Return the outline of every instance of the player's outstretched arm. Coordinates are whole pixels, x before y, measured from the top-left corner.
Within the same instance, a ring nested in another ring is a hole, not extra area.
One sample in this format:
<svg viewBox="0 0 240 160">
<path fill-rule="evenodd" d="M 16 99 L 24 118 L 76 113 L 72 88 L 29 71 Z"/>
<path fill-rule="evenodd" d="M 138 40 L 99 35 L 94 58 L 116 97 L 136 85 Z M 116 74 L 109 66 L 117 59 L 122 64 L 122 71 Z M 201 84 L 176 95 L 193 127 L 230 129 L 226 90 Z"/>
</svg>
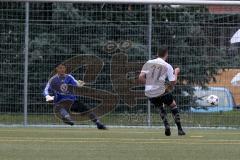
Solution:
<svg viewBox="0 0 240 160">
<path fill-rule="evenodd" d="M 70 79 L 71 79 L 70 84 L 76 86 L 81 87 L 85 85 L 85 82 L 81 80 L 77 80 L 71 75 L 69 75 Z"/>
<path fill-rule="evenodd" d="M 173 71 L 172 67 L 168 73 L 168 78 L 169 80 L 171 85 L 174 86 L 177 82 L 178 76 L 180 72 L 180 68 L 175 68 L 173 73 Z"/>
<path fill-rule="evenodd" d="M 176 85 L 178 77 L 178 76 L 180 72 L 180 67 L 179 69 L 178 67 L 174 69 L 174 71 L 175 81 L 174 81 Z"/>
</svg>

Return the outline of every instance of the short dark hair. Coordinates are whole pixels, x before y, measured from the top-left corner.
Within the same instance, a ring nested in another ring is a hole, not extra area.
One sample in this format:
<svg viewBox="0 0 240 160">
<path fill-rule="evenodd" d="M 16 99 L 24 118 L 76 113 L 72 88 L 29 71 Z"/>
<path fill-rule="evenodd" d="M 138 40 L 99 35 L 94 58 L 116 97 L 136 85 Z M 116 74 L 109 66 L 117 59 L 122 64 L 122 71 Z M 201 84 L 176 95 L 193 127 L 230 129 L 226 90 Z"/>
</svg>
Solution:
<svg viewBox="0 0 240 160">
<path fill-rule="evenodd" d="M 158 57 L 164 57 L 168 51 L 168 46 L 164 45 L 163 45 L 157 49 L 157 53 Z"/>
<path fill-rule="evenodd" d="M 64 63 L 57 63 L 56 65 L 55 63 L 55 68 L 56 68 L 61 65 L 65 66 L 66 68 L 66 64 Z"/>
</svg>

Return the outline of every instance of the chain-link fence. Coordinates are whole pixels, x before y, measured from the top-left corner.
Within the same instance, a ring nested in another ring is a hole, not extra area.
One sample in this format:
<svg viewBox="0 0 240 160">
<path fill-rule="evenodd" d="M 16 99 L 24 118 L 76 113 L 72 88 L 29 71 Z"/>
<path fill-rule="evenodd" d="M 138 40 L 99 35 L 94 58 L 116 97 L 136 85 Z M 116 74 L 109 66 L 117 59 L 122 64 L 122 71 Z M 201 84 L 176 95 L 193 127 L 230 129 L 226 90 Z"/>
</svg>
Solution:
<svg viewBox="0 0 240 160">
<path fill-rule="evenodd" d="M 156 48 L 164 44 L 169 46 L 169 63 L 181 68 L 181 75 L 173 93 L 181 111 L 181 115 L 184 126 L 212 126 L 237 127 L 240 123 L 240 113 L 237 109 L 240 102 L 240 89 L 230 83 L 232 79 L 240 70 L 239 43 L 230 44 L 230 39 L 239 28 L 240 14 L 239 16 L 240 7 L 208 5 L 167 5 L 161 4 L 157 5 L 137 4 L 80 3 L 32 2 L 27 3 L 23 2 L 0 2 L 0 82 L 1 88 L 0 95 L 0 124 L 11 124 L 63 124 L 54 115 L 52 103 L 46 103 L 43 94 L 43 90 L 56 65 L 62 62 L 72 65 L 68 70 L 76 79 L 84 80 L 86 84 L 82 89 L 79 99 L 94 110 L 101 116 L 102 121 L 108 125 L 125 126 L 158 126 L 162 124 L 157 107 L 149 106 L 143 92 L 144 88 L 138 83 L 137 78 L 143 64 L 150 58 L 154 58 L 156 54 Z M 205 104 L 205 97 L 212 94 L 219 96 L 219 102 L 217 106 L 212 106 Z M 82 113 L 78 113 L 74 115 L 78 125 L 89 123 Z M 30 40 L 25 44 L 26 37 Z M 27 101 L 24 104 L 24 94 Z M 25 122 L 24 119 L 24 105 L 25 107 Z M 24 84 L 24 77 L 28 79 Z M 28 59 L 24 58 L 28 53 Z M 24 85 L 28 88 L 24 91 Z"/>
</svg>

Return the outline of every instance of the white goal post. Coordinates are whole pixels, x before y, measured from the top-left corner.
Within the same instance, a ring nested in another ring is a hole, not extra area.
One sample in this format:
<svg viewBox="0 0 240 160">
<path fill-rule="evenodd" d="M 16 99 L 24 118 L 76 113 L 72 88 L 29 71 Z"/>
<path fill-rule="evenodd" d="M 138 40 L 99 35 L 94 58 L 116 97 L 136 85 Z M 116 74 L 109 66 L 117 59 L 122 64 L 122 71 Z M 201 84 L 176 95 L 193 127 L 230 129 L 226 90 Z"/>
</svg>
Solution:
<svg viewBox="0 0 240 160">
<path fill-rule="evenodd" d="M 10 0 L 13 2 L 62 2 L 81 3 L 105 3 L 124 4 L 168 4 L 189 5 L 187 4 L 192 5 L 240 5 L 240 1 L 233 1 L 215 0 Z M 8 0 L 1 0 L 2 2 L 6 1 L 10 1 Z"/>
</svg>

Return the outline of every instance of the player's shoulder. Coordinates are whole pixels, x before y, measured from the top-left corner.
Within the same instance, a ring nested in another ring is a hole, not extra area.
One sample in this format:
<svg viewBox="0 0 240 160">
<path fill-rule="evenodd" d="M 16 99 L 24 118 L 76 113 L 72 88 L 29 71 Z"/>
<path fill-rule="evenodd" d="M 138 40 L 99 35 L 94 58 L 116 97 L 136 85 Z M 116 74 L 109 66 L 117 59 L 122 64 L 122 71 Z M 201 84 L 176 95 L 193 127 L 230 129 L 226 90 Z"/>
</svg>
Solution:
<svg viewBox="0 0 240 160">
<path fill-rule="evenodd" d="M 169 69 L 171 69 L 169 70 L 173 69 L 172 65 L 167 62 L 164 60 L 160 58 L 157 58 L 158 63 L 160 63 L 165 66 Z"/>
<path fill-rule="evenodd" d="M 144 68 L 147 69 L 151 67 L 153 63 L 154 64 L 155 63 L 154 60 L 150 60 L 146 61 L 146 63 L 144 64 Z"/>
<path fill-rule="evenodd" d="M 169 70 L 173 70 L 173 69 L 172 65 L 166 62 L 166 65 Z"/>
<path fill-rule="evenodd" d="M 146 64 L 150 64 L 158 62 L 157 61 L 157 59 L 151 59 L 147 61 Z"/>
<path fill-rule="evenodd" d="M 164 60 L 161 58 L 157 58 L 152 60 L 151 59 L 151 63 L 155 63 L 164 65 L 168 66 L 170 64 L 168 63 Z"/>
<path fill-rule="evenodd" d="M 70 74 L 65 74 L 66 77 L 74 77 Z"/>
<path fill-rule="evenodd" d="M 168 67 L 172 67 L 172 65 L 166 62 L 165 62 Z"/>
<path fill-rule="evenodd" d="M 73 75 L 69 74 L 66 74 L 66 77 L 71 79 L 75 79 Z"/>
<path fill-rule="evenodd" d="M 52 76 L 52 78 L 51 76 L 49 80 L 50 82 L 58 77 L 58 75 L 56 74 Z"/>
<path fill-rule="evenodd" d="M 153 60 L 148 60 L 144 63 L 146 64 L 151 62 Z"/>
</svg>

